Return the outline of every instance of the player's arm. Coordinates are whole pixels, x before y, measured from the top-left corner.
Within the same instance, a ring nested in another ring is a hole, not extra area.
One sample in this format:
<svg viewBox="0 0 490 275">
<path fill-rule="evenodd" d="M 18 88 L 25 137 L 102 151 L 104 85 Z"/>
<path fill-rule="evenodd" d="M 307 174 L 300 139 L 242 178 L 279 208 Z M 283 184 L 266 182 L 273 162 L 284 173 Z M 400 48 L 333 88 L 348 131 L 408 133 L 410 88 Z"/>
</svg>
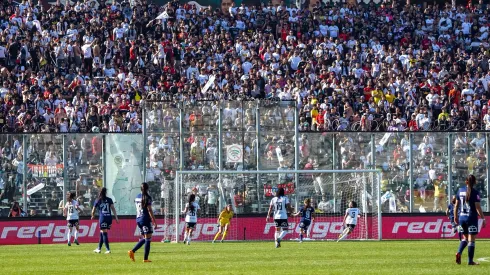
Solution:
<svg viewBox="0 0 490 275">
<path fill-rule="evenodd" d="M 147 207 L 148 212 L 152 222 L 154 228 L 155 226 L 156 228 L 157 223 L 156 225 L 156 220 L 153 213 L 152 209 L 151 204 L 148 204 Z"/>
<path fill-rule="evenodd" d="M 91 215 L 91 219 L 94 219 L 96 210 L 96 206 L 94 205 L 93 209 L 92 207 Z"/>
<path fill-rule="evenodd" d="M 311 221 L 314 221 L 316 216 L 315 211 L 312 211 L 311 214 Z"/>
<path fill-rule="evenodd" d="M 290 214 L 292 215 L 290 216 L 294 216 L 294 217 L 298 216 L 301 212 L 302 211 L 299 211 L 295 213 Z"/>
<path fill-rule="evenodd" d="M 475 204 L 477 212 L 479 216 L 483 221 L 482 227 L 485 227 L 486 226 L 486 222 L 481 206 L 480 202 L 476 202 Z"/>
<path fill-rule="evenodd" d="M 180 213 L 185 214 L 188 212 L 188 206 L 186 205 L 184 210 Z"/>
<path fill-rule="evenodd" d="M 63 216 L 66 217 L 67 215 L 67 205 L 66 203 L 63 209 Z"/>
<path fill-rule="evenodd" d="M 343 226 L 345 226 L 346 220 L 349 214 L 349 212 L 347 209 L 345 216 L 344 214 L 343 222 Z"/>
<path fill-rule="evenodd" d="M 460 204 L 459 199 L 457 199 L 455 203 L 453 211 L 454 213 L 454 222 L 457 226 L 458 224 L 458 220 L 459 222 L 458 216 L 459 202 Z"/>
<path fill-rule="evenodd" d="M 270 216 L 273 208 L 273 205 L 271 201 L 271 203 L 267 214 L 266 221 L 267 223 L 268 221 Z"/>
<path fill-rule="evenodd" d="M 290 203 L 287 203 L 286 205 L 286 209 L 287 209 L 289 213 L 294 213 L 294 209 L 292 207 Z"/>
<path fill-rule="evenodd" d="M 110 204 L 112 205 L 110 206 L 113 213 L 114 213 L 114 217 L 115 217 L 117 223 L 119 223 L 119 221 L 116 210 L 114 206 L 114 204 Z"/>
<path fill-rule="evenodd" d="M 219 216 L 217 222 L 219 225 L 221 218 L 222 220 L 223 214 L 224 216 L 224 211 L 222 211 Z"/>
</svg>

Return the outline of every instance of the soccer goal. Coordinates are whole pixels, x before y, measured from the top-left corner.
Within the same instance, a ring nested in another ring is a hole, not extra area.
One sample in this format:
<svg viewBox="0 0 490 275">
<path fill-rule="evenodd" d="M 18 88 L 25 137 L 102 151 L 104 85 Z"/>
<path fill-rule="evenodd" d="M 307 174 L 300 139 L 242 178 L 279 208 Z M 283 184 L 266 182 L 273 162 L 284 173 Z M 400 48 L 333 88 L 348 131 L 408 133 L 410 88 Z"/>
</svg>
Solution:
<svg viewBox="0 0 490 275">
<path fill-rule="evenodd" d="M 295 212 L 303 205 L 306 198 L 310 198 L 312 205 L 316 210 L 316 217 L 309 227 L 306 240 L 336 240 L 343 231 L 343 219 L 350 202 L 355 201 L 360 212 L 355 229 L 346 240 L 381 240 L 380 190 L 381 174 L 378 170 L 279 170 L 277 171 L 180 171 L 176 172 L 173 190 L 173 204 L 169 206 L 168 215 L 165 219 L 164 232 L 168 240 L 175 242 L 182 240 L 186 225 L 183 211 L 190 195 L 195 193 L 200 209 L 192 240 L 201 241 L 212 241 L 218 231 L 218 219 L 220 212 L 229 204 L 234 212 L 225 240 L 273 240 L 275 227 L 272 219 L 266 222 L 266 217 L 270 202 L 278 188 L 283 188 Z M 298 240 L 300 229 L 300 217 L 288 216 L 289 230 L 285 240 Z M 221 240 L 221 235 L 217 240 Z"/>
</svg>

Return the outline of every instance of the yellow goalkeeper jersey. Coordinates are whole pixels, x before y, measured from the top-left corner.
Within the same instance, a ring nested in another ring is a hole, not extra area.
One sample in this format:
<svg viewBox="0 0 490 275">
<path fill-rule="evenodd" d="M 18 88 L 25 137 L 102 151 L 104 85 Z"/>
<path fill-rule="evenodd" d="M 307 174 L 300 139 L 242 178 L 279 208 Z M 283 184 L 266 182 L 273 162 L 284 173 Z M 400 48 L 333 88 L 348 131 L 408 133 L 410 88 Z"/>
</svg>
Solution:
<svg viewBox="0 0 490 275">
<path fill-rule="evenodd" d="M 232 218 L 234 214 L 234 212 L 232 211 L 228 211 L 224 210 L 220 213 L 219 218 L 219 222 L 223 224 L 228 223 L 229 223 Z"/>
</svg>

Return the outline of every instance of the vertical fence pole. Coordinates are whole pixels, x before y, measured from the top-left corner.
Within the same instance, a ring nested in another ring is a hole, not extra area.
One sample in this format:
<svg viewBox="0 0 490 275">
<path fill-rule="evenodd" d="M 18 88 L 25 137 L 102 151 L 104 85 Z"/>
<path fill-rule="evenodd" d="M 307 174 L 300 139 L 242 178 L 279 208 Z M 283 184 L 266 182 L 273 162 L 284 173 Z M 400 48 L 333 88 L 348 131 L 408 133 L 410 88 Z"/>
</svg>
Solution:
<svg viewBox="0 0 490 275">
<path fill-rule="evenodd" d="M 295 158 L 294 167 L 295 170 L 299 170 L 299 118 L 299 114 L 297 104 L 295 104 L 294 107 L 294 128 L 295 136 L 294 134 L 295 139 L 294 142 L 295 146 L 294 157 Z M 302 190 L 299 183 L 299 174 L 295 172 L 294 177 L 296 188 L 296 190 Z M 298 193 L 297 195 L 295 191 L 295 209 L 298 209 Z"/>
<path fill-rule="evenodd" d="M 222 142 L 223 144 L 222 135 L 222 108 L 221 103 L 217 103 L 219 104 L 218 109 L 218 164 L 218 170 L 221 171 L 223 170 L 222 149 L 223 149 Z M 221 172 L 218 176 L 218 188 L 220 192 L 219 207 L 221 209 L 223 209 L 224 205 L 226 199 L 222 191 L 223 191 L 222 184 L 222 177 Z M 242 149 L 243 147 L 243 142 L 242 144 Z M 234 203 L 233 206 L 235 206 Z"/>
<path fill-rule="evenodd" d="M 146 182 L 147 175 L 147 153 L 146 155 L 147 150 L 149 150 L 147 142 L 148 142 L 147 127 L 147 117 L 146 108 L 149 107 L 147 103 L 145 101 L 143 105 L 142 116 L 142 124 L 143 148 L 142 161 L 143 172 L 142 170 L 143 176 L 143 182 Z M 105 183 L 105 175 L 104 177 L 104 185 Z"/>
<path fill-rule="evenodd" d="M 487 200 L 486 203 L 486 211 L 489 212 L 490 210 L 490 171 L 488 158 L 490 157 L 490 138 L 489 140 L 490 134 L 486 134 L 486 162 L 487 160 L 486 171 L 486 195 Z"/>
<path fill-rule="evenodd" d="M 106 187 L 106 170 L 107 172 L 106 165 L 106 155 L 105 157 L 106 148 L 105 148 L 107 144 L 106 139 L 108 136 L 104 134 L 103 136 L 102 134 L 102 149 L 101 147 L 102 153 L 102 164 L 103 170 L 102 168 L 103 177 L 102 175 L 103 183 L 103 187 Z M 143 157 L 142 155 L 143 160 L 146 160 L 146 148 L 144 148 L 144 150 L 142 151 Z M 146 140 L 146 138 L 143 134 L 143 138 L 145 138 Z M 143 166 L 146 167 L 145 162 Z M 146 172 L 144 172 L 144 175 L 146 175 Z M 145 178 L 144 176 L 144 180 L 146 181 Z"/>
<path fill-rule="evenodd" d="M 447 162 L 448 168 L 448 193 L 447 191 L 448 201 L 452 197 L 453 189 L 453 179 L 452 175 L 453 165 L 452 146 L 452 134 L 449 134 L 447 138 L 447 147 L 448 153 L 447 151 L 448 158 Z"/>
<path fill-rule="evenodd" d="M 261 166 L 261 160 L 260 156 L 261 152 L 260 147 L 260 136 L 261 132 L 260 125 L 260 100 L 255 107 L 255 116 L 256 138 L 256 144 L 255 142 L 256 148 L 256 170 L 259 171 Z M 260 212 L 260 201 L 261 203 L 260 189 L 261 181 L 260 174 L 256 174 L 257 192 L 257 198 L 258 212 Z"/>
<path fill-rule="evenodd" d="M 337 141 L 336 140 L 336 136 L 334 133 L 332 136 L 332 160 L 333 168 L 334 170 L 338 169 L 338 166 L 336 160 L 337 156 L 336 147 L 335 145 Z M 332 186 L 333 202 L 333 212 L 335 213 L 337 210 L 337 205 L 336 182 L 336 173 L 333 173 L 332 176 L 333 188 Z"/>
<path fill-rule="evenodd" d="M 67 135 L 62 135 L 63 155 L 63 203 L 66 203 L 66 197 L 67 193 L 69 190 L 69 185 L 68 166 L 68 151 L 69 143 Z"/>
<path fill-rule="evenodd" d="M 413 205 L 414 199 L 413 195 L 414 189 L 413 182 L 414 184 L 414 179 L 413 168 L 415 167 L 413 157 L 413 134 L 409 134 L 409 201 L 410 199 L 409 206 L 409 212 L 412 213 L 413 211 Z"/>
<path fill-rule="evenodd" d="M 27 178 L 28 168 L 27 164 L 28 160 L 27 153 L 28 155 L 27 144 L 27 135 L 23 135 L 22 138 L 23 138 L 22 143 L 23 141 L 23 157 L 22 161 L 23 165 L 23 173 L 22 177 L 23 191 L 23 201 L 24 201 L 23 205 L 23 209 L 26 214 L 27 212 Z M 15 187 L 18 188 L 18 186 Z"/>
</svg>

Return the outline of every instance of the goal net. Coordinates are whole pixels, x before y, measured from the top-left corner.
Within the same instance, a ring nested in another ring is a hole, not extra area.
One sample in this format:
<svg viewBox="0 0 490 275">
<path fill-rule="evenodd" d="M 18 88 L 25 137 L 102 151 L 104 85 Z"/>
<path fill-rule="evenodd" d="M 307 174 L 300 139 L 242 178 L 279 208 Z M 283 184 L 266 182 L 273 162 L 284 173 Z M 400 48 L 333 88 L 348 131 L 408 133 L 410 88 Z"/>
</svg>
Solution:
<svg viewBox="0 0 490 275">
<path fill-rule="evenodd" d="M 273 240 L 275 227 L 272 219 L 266 222 L 266 217 L 270 202 L 278 188 L 284 188 L 294 210 L 298 211 L 306 198 L 310 198 L 317 215 L 308 230 L 306 240 L 336 240 L 343 231 L 343 219 L 350 202 L 355 201 L 360 211 L 355 228 L 347 240 L 381 240 L 380 226 L 381 220 L 379 187 L 382 175 L 376 170 L 282 170 L 278 171 L 176 171 L 174 182 L 169 182 L 172 195 L 171 203 L 166 205 L 166 212 L 163 229 L 165 238 L 170 241 L 177 242 L 183 239 L 184 230 L 186 226 L 183 211 L 190 195 L 195 193 L 200 209 L 192 240 L 201 241 L 212 241 L 218 231 L 218 215 L 227 205 L 231 205 L 235 214 L 228 229 L 226 240 Z M 289 229 L 285 240 L 294 240 L 299 238 L 300 228 L 300 217 L 288 216 Z"/>
</svg>

